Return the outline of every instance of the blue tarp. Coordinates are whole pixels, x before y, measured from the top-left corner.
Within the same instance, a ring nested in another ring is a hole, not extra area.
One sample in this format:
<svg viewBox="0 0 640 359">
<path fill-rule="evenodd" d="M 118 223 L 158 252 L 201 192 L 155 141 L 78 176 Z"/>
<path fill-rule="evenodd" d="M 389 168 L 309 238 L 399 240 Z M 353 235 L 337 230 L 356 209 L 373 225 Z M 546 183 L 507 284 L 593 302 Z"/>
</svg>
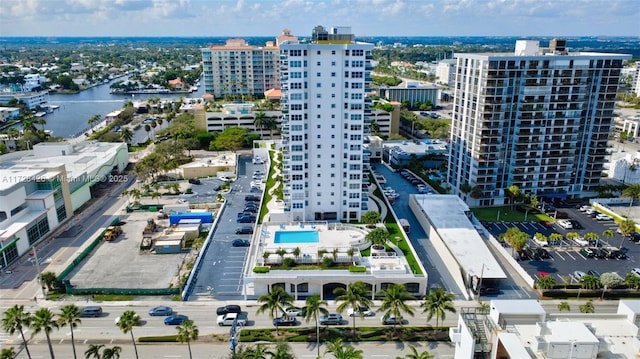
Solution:
<svg viewBox="0 0 640 359">
<path fill-rule="evenodd" d="M 174 225 L 179 224 L 180 220 L 187 219 L 200 219 L 202 224 L 208 224 L 213 223 L 213 219 L 214 215 L 212 212 L 187 212 L 185 213 L 171 213 L 169 216 L 170 225 Z"/>
</svg>

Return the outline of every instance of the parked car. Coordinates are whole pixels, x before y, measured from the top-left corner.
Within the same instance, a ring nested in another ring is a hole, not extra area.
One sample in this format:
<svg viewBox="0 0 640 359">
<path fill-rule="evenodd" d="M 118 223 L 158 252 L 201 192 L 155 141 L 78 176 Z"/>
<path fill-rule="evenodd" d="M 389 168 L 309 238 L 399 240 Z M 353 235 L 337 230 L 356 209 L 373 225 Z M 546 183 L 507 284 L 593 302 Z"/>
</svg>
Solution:
<svg viewBox="0 0 640 359">
<path fill-rule="evenodd" d="M 185 321 L 189 318 L 185 315 L 178 315 L 174 314 L 174 315 L 169 316 L 164 319 L 164 324 L 167 325 L 180 325 Z"/>
<path fill-rule="evenodd" d="M 574 278 L 579 281 L 582 278 L 587 275 L 585 272 L 579 271 L 574 271 L 573 274 Z"/>
<path fill-rule="evenodd" d="M 349 317 L 360 316 L 374 316 L 375 314 L 376 313 L 369 308 L 367 307 L 359 307 L 356 309 L 350 308 L 347 310 L 347 314 Z"/>
<path fill-rule="evenodd" d="M 609 221 L 613 220 L 612 217 L 609 216 L 605 214 L 599 213 L 601 214 L 597 214 L 595 218 L 599 221 Z"/>
<path fill-rule="evenodd" d="M 403 323 L 403 318 L 401 317 L 397 317 L 393 314 L 384 315 L 381 319 L 382 324 L 385 325 L 398 325 Z"/>
<path fill-rule="evenodd" d="M 149 315 L 154 316 L 165 316 L 172 315 L 173 311 L 171 307 L 165 306 L 158 306 L 149 310 Z"/>
<path fill-rule="evenodd" d="M 216 310 L 216 314 L 219 315 L 223 315 L 229 313 L 241 313 L 241 307 L 238 305 L 227 305 L 222 307 L 218 307 Z"/>
<path fill-rule="evenodd" d="M 555 218 L 558 219 L 568 219 L 569 217 L 568 213 L 561 211 L 557 211 L 555 214 Z"/>
<path fill-rule="evenodd" d="M 573 229 L 573 227 L 572 223 L 568 220 L 562 220 L 557 222 L 560 227 L 567 230 L 569 229 Z"/>
<path fill-rule="evenodd" d="M 572 219 L 569 220 L 574 230 L 575 229 L 581 229 L 585 228 L 581 225 L 581 223 L 576 220 Z"/>
<path fill-rule="evenodd" d="M 252 216 L 241 216 L 237 218 L 237 223 L 252 223 L 256 221 L 256 217 Z"/>
<path fill-rule="evenodd" d="M 285 309 L 285 315 L 289 317 L 303 316 L 304 314 L 304 312 L 302 308 L 292 307 L 287 307 L 289 308 Z"/>
<path fill-rule="evenodd" d="M 553 223 L 549 221 L 545 220 L 540 220 L 540 224 L 546 228 L 551 228 L 553 227 Z"/>
<path fill-rule="evenodd" d="M 542 248 L 536 248 L 536 252 L 540 258 L 544 259 L 548 259 L 550 258 L 550 254 L 549 253 L 546 249 Z"/>
<path fill-rule="evenodd" d="M 580 246 L 588 246 L 590 242 L 581 237 L 580 237 L 578 238 L 573 239 L 576 244 Z"/>
<path fill-rule="evenodd" d="M 579 253 L 583 256 L 587 258 L 593 258 L 595 255 L 594 251 L 592 249 L 588 248 L 581 248 L 579 251 Z"/>
<path fill-rule="evenodd" d="M 245 201 L 250 202 L 260 202 L 260 197 L 253 195 L 248 195 L 246 196 L 245 197 Z"/>
<path fill-rule="evenodd" d="M 521 261 L 527 260 L 530 259 L 526 251 L 522 250 L 517 252 L 517 259 Z"/>
<path fill-rule="evenodd" d="M 236 229 L 235 234 L 253 234 L 253 227 L 249 226 L 244 226 Z"/>
<path fill-rule="evenodd" d="M 273 321 L 273 325 L 276 326 L 294 326 L 297 324 L 296 317 L 282 316 L 283 317 L 274 318 Z"/>
<path fill-rule="evenodd" d="M 341 315 L 339 314 L 333 313 L 329 313 L 331 314 L 321 316 L 319 320 L 319 324 L 322 325 L 338 325 L 342 324 L 343 319 Z"/>
<path fill-rule="evenodd" d="M 589 275 L 591 275 L 597 278 L 600 278 L 600 273 L 594 270 L 590 270 L 586 273 Z"/>
<path fill-rule="evenodd" d="M 194 178 L 192 178 L 187 181 L 191 184 L 193 184 L 200 185 L 201 183 L 200 179 Z"/>
<path fill-rule="evenodd" d="M 640 268 L 633 268 L 630 273 L 636 275 L 636 276 L 640 276 Z"/>
<path fill-rule="evenodd" d="M 250 242 L 249 240 L 241 239 L 234 239 L 232 242 L 232 246 L 235 247 L 248 247 L 250 246 Z"/>
</svg>

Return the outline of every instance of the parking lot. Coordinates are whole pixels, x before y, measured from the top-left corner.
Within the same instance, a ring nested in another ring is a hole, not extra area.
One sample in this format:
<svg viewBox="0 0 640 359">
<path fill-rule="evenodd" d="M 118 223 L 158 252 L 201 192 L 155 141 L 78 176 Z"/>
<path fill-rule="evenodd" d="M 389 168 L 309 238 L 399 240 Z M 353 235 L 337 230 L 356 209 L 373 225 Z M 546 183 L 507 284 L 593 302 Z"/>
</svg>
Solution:
<svg viewBox="0 0 640 359">
<path fill-rule="evenodd" d="M 267 164 L 261 163 L 253 164 L 250 156 L 239 156 L 237 162 L 237 179 L 231 183 L 231 192 L 224 194 L 226 204 L 223 212 L 219 214 L 218 224 L 213 235 L 212 241 L 202 261 L 202 266 L 196 280 L 193 293 L 194 296 L 209 296 L 219 300 L 225 300 L 242 299 L 243 280 L 242 271 L 249 252 L 249 247 L 234 247 L 232 243 L 234 239 L 251 240 L 252 234 L 236 234 L 236 229 L 245 226 L 252 226 L 256 223 L 237 223 L 237 214 L 245 209 L 245 196 L 250 195 L 262 196 L 261 191 L 251 186 L 251 182 L 257 181 L 253 177 L 256 171 L 268 172 Z M 214 179 L 209 180 L 204 179 L 200 185 L 194 185 L 194 191 L 199 191 L 198 198 L 202 197 L 215 196 L 215 192 L 208 182 L 217 183 Z"/>
<path fill-rule="evenodd" d="M 502 222 L 484 223 L 488 230 L 497 238 L 509 228 L 516 227 L 531 237 L 526 247 L 534 249 L 542 247 L 540 243 L 533 240 L 534 235 L 538 232 L 548 236 L 553 233 L 561 234 L 563 239 L 556 244 L 551 244 L 544 247 L 549 253 L 549 259 L 537 258 L 520 260 L 520 263 L 527 272 L 535 278 L 546 275 L 554 276 L 557 283 L 576 283 L 578 278 L 573 273 L 577 271 L 584 272 L 594 271 L 600 274 L 608 272 L 617 272 L 622 278 L 633 269 L 640 266 L 640 245 L 628 240 L 623 241 L 623 237 L 617 232 L 618 224 L 611 220 L 599 221 L 575 208 L 563 208 L 558 210 L 567 213 L 570 220 L 577 221 L 584 228 L 580 229 L 565 229 L 557 223 L 552 223 L 550 229 L 539 223 L 530 222 L 526 223 L 514 223 Z M 596 252 L 600 249 L 604 249 L 610 252 L 618 249 L 621 245 L 626 248 L 626 259 L 589 257 L 587 249 Z M 571 232 L 575 232 L 582 238 L 587 233 L 591 232 L 597 234 L 600 238 L 595 242 L 569 240 L 565 237 Z M 612 230 L 615 234 L 612 238 L 607 238 L 602 234 L 606 230 Z"/>
</svg>

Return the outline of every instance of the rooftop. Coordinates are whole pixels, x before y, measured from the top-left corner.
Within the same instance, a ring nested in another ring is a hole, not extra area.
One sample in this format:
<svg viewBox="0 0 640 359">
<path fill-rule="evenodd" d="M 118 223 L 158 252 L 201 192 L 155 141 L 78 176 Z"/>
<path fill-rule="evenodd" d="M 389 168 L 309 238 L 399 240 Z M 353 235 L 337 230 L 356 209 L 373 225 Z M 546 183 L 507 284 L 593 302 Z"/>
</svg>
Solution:
<svg viewBox="0 0 640 359">
<path fill-rule="evenodd" d="M 468 217 L 469 207 L 458 197 L 454 195 L 425 195 L 411 195 L 414 199 L 448 248 L 465 272 L 471 276 L 477 276 L 486 279 L 503 279 L 507 277 Z"/>
</svg>

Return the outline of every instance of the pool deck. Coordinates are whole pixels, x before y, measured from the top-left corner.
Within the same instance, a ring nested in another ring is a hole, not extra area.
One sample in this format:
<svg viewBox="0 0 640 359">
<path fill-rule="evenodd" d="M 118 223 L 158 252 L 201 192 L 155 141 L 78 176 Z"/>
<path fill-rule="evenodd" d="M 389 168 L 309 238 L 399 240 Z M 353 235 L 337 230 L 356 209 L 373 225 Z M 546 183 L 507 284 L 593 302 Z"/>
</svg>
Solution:
<svg viewBox="0 0 640 359">
<path fill-rule="evenodd" d="M 296 248 L 300 248 L 300 257 L 309 259 L 316 258 L 319 250 L 325 250 L 331 253 L 336 247 L 340 254 L 345 254 L 355 244 L 364 241 L 366 233 L 364 229 L 360 229 L 350 226 L 343 226 L 332 224 L 313 222 L 291 224 L 270 223 L 266 223 L 262 225 L 258 234 L 259 243 L 263 253 L 266 251 L 274 253 L 280 249 L 284 249 L 288 253 L 292 253 Z M 285 231 L 310 231 L 312 230 L 317 231 L 319 240 L 317 243 L 274 243 L 275 233 Z"/>
</svg>

